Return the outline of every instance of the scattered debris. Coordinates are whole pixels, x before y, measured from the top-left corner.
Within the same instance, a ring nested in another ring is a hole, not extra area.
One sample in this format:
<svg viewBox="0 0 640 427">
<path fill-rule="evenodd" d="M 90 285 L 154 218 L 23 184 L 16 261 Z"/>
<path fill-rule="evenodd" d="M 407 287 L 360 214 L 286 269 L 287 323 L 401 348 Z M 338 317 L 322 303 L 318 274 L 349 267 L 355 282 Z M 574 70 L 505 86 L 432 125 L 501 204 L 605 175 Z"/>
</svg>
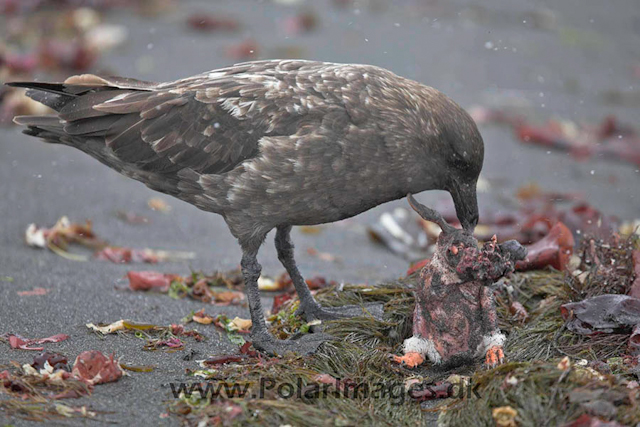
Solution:
<svg viewBox="0 0 640 427">
<path fill-rule="evenodd" d="M 314 30 L 318 27 L 319 23 L 319 19 L 317 15 L 310 11 L 306 11 L 290 17 L 286 18 L 283 23 L 283 27 L 286 33 L 290 35 L 297 35 L 310 32 Z"/>
<path fill-rule="evenodd" d="M 5 413 L 19 416 L 33 420 L 44 420 L 56 415 L 61 415 L 65 417 L 78 416 L 89 418 L 95 418 L 98 412 L 89 410 L 86 406 L 78 407 L 73 407 L 56 402 L 57 400 L 77 398 L 90 395 L 97 384 L 116 381 L 124 374 L 113 354 L 107 357 L 98 351 L 84 351 L 76 357 L 73 368 L 69 368 L 67 359 L 64 355 L 46 352 L 34 357 L 33 362 L 21 365 L 15 362 L 10 362 L 16 369 L 12 372 L 5 370 L 0 372 L 0 394 L 4 393 L 16 399 L 0 399 L 0 408 Z"/>
<path fill-rule="evenodd" d="M 618 219 L 612 216 L 606 215 L 593 207 L 578 194 L 550 192 L 545 192 L 535 184 L 530 184 L 519 189 L 516 195 L 519 208 L 515 210 L 505 210 L 495 211 L 481 207 L 480 216 L 481 223 L 476 227 L 475 236 L 480 240 L 488 240 L 493 234 L 497 235 L 499 241 L 514 239 L 524 244 L 532 244 L 548 235 L 550 230 L 556 223 L 561 222 L 569 228 L 576 239 L 586 235 L 605 237 L 610 235 L 617 227 Z M 453 224 L 459 223 L 452 204 L 447 203 L 438 205 L 437 210 L 442 212 L 444 218 Z"/>
<path fill-rule="evenodd" d="M 259 290 L 266 291 L 278 291 L 293 287 L 293 283 L 287 273 L 283 273 L 279 278 L 275 280 L 268 277 L 261 276 L 258 280 L 258 284 Z"/>
<path fill-rule="evenodd" d="M 230 321 L 227 328 L 242 333 L 249 333 L 253 322 L 249 319 L 245 319 L 236 317 Z"/>
<path fill-rule="evenodd" d="M 149 199 L 147 203 L 148 207 L 155 211 L 159 211 L 163 213 L 168 213 L 172 209 L 170 205 L 169 205 L 161 198 L 156 197 Z"/>
<path fill-rule="evenodd" d="M 417 401 L 424 401 L 449 398 L 453 396 L 453 384 L 448 381 L 439 382 L 435 384 L 431 384 L 427 381 L 426 383 L 423 383 L 418 387 L 413 386 L 410 390 L 410 396 Z"/>
<path fill-rule="evenodd" d="M 169 291 L 169 296 L 176 298 L 183 298 L 187 296 L 205 303 L 220 305 L 238 305 L 244 303 L 245 297 L 244 293 L 236 290 L 229 290 L 230 287 L 239 285 L 237 281 L 243 278 L 234 276 L 235 270 L 229 277 L 224 273 L 215 272 L 212 276 L 205 276 L 199 273 L 194 273 L 189 276 L 173 279 Z"/>
<path fill-rule="evenodd" d="M 172 280 L 176 279 L 178 276 L 151 271 L 129 271 L 127 275 L 129 282 L 129 288 L 134 291 L 141 291 L 156 290 L 159 292 L 168 292 L 169 288 L 171 285 Z"/>
<path fill-rule="evenodd" d="M 629 349 L 634 354 L 640 354 L 640 299 L 625 295 L 603 294 L 578 302 L 568 303 L 561 306 L 561 313 L 566 322 L 565 326 L 572 331 L 584 335 L 607 334 L 630 334 L 629 343 Z"/>
<path fill-rule="evenodd" d="M 213 322 L 216 327 L 226 332 L 229 341 L 240 346 L 245 344 L 245 340 L 241 334 L 250 334 L 251 320 L 236 317 L 232 320 L 222 313 L 221 315 L 216 316 Z"/>
<path fill-rule="evenodd" d="M 113 354 L 108 357 L 104 356 L 101 352 L 94 350 L 82 352 L 75 360 L 72 371 L 72 375 L 77 378 L 90 385 L 94 385 L 99 384 L 116 381 L 124 374 L 118 362 L 114 358 Z"/>
<path fill-rule="evenodd" d="M 249 39 L 241 42 L 237 44 L 227 47 L 225 51 L 225 56 L 230 59 L 238 61 L 241 60 L 247 60 L 254 59 L 258 56 L 259 50 L 258 44 L 254 41 Z"/>
<path fill-rule="evenodd" d="M 264 283 L 262 287 L 259 280 L 259 290 L 272 291 L 287 290 L 291 292 L 294 290 L 293 282 L 287 272 L 283 273 L 270 285 Z M 329 280 L 322 276 L 315 276 L 305 280 L 306 283 L 310 290 L 317 290 L 332 286 L 337 285 L 337 281 Z"/>
<path fill-rule="evenodd" d="M 633 282 L 630 287 L 628 294 L 633 297 L 640 298 L 640 249 L 636 250 L 633 250 L 632 254 L 633 260 L 633 269 L 635 277 Z"/>
<path fill-rule="evenodd" d="M 152 324 L 138 323 L 127 320 L 120 320 L 109 324 L 100 324 L 96 325 L 92 323 L 85 325 L 91 330 L 104 335 L 116 333 L 131 333 L 137 337 L 146 341 L 143 350 L 156 350 L 162 348 L 168 349 L 168 351 L 184 350 L 184 343 L 178 338 L 181 336 L 194 338 L 197 342 L 205 339 L 198 331 L 194 330 L 186 331 L 183 325 L 173 324 L 169 326 L 161 326 Z"/>
<path fill-rule="evenodd" d="M 65 340 L 69 338 L 69 336 L 65 334 L 57 334 L 46 338 L 38 339 L 30 339 L 24 338 L 18 335 L 10 334 L 5 334 L 0 336 L 0 340 L 9 342 L 11 348 L 24 350 L 35 351 L 41 351 L 45 349 L 42 347 L 28 347 L 35 344 L 54 343 L 60 342 Z"/>
<path fill-rule="evenodd" d="M 321 233 L 324 229 L 324 227 L 320 225 L 321 226 L 300 226 L 296 228 L 298 231 L 304 234 L 312 235 L 316 235 Z"/>
<path fill-rule="evenodd" d="M 228 363 L 240 362 L 247 357 L 243 355 L 224 355 L 222 356 L 213 356 L 201 362 L 201 366 L 208 368 L 210 367 Z"/>
<path fill-rule="evenodd" d="M 51 353 L 45 351 L 39 355 L 34 357 L 31 367 L 40 372 L 42 369 L 46 369 L 48 364 L 53 370 L 62 369 L 70 372 L 68 365 L 68 359 L 64 355 L 56 353 Z"/>
<path fill-rule="evenodd" d="M 605 239 L 588 237 L 582 240 L 576 252 L 579 256 L 579 265 L 572 273 L 579 283 L 573 286 L 581 289 L 580 295 L 576 295 L 576 299 L 582 299 L 604 294 L 632 294 L 634 282 L 637 278 L 634 257 L 640 245 L 640 236 L 634 235 L 623 237 L 613 234 Z"/>
<path fill-rule="evenodd" d="M 43 288 L 41 287 L 37 287 L 30 291 L 19 291 L 16 293 L 20 296 L 39 296 L 46 295 L 49 291 L 50 293 L 50 289 Z"/>
<path fill-rule="evenodd" d="M 518 301 L 512 301 L 509 307 L 509 313 L 513 316 L 514 320 L 516 320 L 520 323 L 525 323 L 529 316 L 529 315 L 525 307 Z"/>
<path fill-rule="evenodd" d="M 271 310 L 271 314 L 274 315 L 278 313 L 282 308 L 286 302 L 291 301 L 293 297 L 291 294 L 286 293 L 274 296 L 273 303 Z"/>
<path fill-rule="evenodd" d="M 139 330 L 150 329 L 153 325 L 141 325 L 130 323 L 124 320 L 120 320 L 109 325 L 97 326 L 92 323 L 86 324 L 86 328 L 87 327 L 92 330 L 98 332 L 102 334 L 110 334 L 115 332 L 122 331 L 128 329 L 135 330 Z"/>
<path fill-rule="evenodd" d="M 237 31 L 240 27 L 239 22 L 233 18 L 204 13 L 200 12 L 201 13 L 194 13 L 187 18 L 187 23 L 190 28 L 203 32 L 232 32 Z"/>
<path fill-rule="evenodd" d="M 308 248 L 307 250 L 307 254 L 318 258 L 321 260 L 328 262 L 341 262 L 341 258 L 330 253 L 326 252 L 320 252 L 314 248 Z"/>
<path fill-rule="evenodd" d="M 627 388 L 628 381 L 619 377 L 603 375 L 589 368 L 570 363 L 566 369 L 557 369 L 558 360 L 546 362 L 514 362 L 489 371 L 477 371 L 473 376 L 471 381 L 477 391 L 478 398 L 464 400 L 463 404 L 453 405 L 440 412 L 438 423 L 442 425 L 492 425 L 503 426 L 538 425 L 552 420 L 552 424 L 580 426 L 596 412 L 612 422 L 586 425 L 633 425 L 638 418 L 638 413 L 635 409 L 635 401 L 639 396 L 637 390 L 631 390 Z M 518 381 L 506 387 L 508 378 L 518 378 Z"/>
<path fill-rule="evenodd" d="M 95 67 L 97 61 L 102 54 L 124 43 L 128 37 L 127 29 L 123 26 L 104 23 L 102 15 L 105 9 L 135 5 L 139 6 L 147 0 L 137 0 L 132 2 L 110 1 L 92 1 L 90 6 L 74 1 L 42 0 L 30 1 L 0 0 L 0 13 L 3 17 L 2 38 L 0 45 L 0 81 L 31 80 L 36 76 L 45 81 L 64 75 L 75 74 Z M 3 87 L 0 91 L 0 124 L 11 124 L 14 115 L 35 114 L 48 114 L 51 110 L 35 103 L 24 95 L 24 91 L 13 88 Z"/>
<path fill-rule="evenodd" d="M 116 216 L 123 221 L 127 223 L 135 225 L 146 224 L 150 224 L 150 219 L 142 215 L 137 214 L 133 212 L 117 211 Z"/>
<path fill-rule="evenodd" d="M 56 400 L 61 399 L 76 398 L 90 394 L 92 390 L 92 386 L 86 383 L 69 371 L 68 366 L 55 367 L 47 363 L 37 369 L 33 367 L 37 363 L 21 365 L 13 361 L 12 364 L 17 370 L 13 372 L 7 370 L 0 372 L 0 393 L 5 393 L 19 398 L 24 401 L 32 400 L 41 402 L 47 399 Z"/>
<path fill-rule="evenodd" d="M 516 410 L 510 406 L 501 406 L 503 407 L 494 408 L 492 411 L 492 415 L 494 420 L 497 427 L 517 427 L 518 423 L 516 422 L 516 418 L 518 414 L 517 410 Z"/>
<path fill-rule="evenodd" d="M 98 250 L 106 246 L 106 242 L 96 237 L 92 230 L 92 224 L 88 220 L 84 225 L 71 222 L 67 217 L 63 215 L 52 228 L 43 228 L 31 223 L 27 228 L 25 234 L 25 238 L 28 245 L 37 248 L 48 248 L 57 253 L 62 253 L 67 254 L 66 249 L 70 243 L 76 243 L 94 250 Z"/>
<path fill-rule="evenodd" d="M 204 324 L 210 324 L 214 322 L 214 318 L 204 313 L 204 308 L 196 312 L 191 316 L 191 320 L 192 320 L 197 323 Z"/>
<path fill-rule="evenodd" d="M 623 427 L 623 425 L 615 421 L 606 422 L 596 417 L 587 414 L 583 414 L 575 420 L 564 425 L 563 427 Z"/>
<path fill-rule="evenodd" d="M 182 350 L 185 348 L 184 343 L 180 339 L 176 337 L 165 339 L 154 339 L 148 340 L 143 349 L 149 351 L 154 351 L 164 347 L 166 347 L 170 352 Z"/>
<path fill-rule="evenodd" d="M 78 407 L 73 407 L 57 403 L 56 402 L 55 406 L 55 410 L 61 415 L 68 418 L 78 415 L 85 418 L 92 418 L 96 417 L 97 413 L 93 411 L 88 410 L 86 406 Z"/>
<path fill-rule="evenodd" d="M 136 249 L 121 247 L 108 246 L 94 254 L 95 259 L 106 260 L 119 264 L 138 263 L 155 263 L 167 261 L 186 260 L 195 258 L 195 253 L 189 252 L 183 252 L 167 251 L 148 249 Z"/>
<path fill-rule="evenodd" d="M 151 271 L 128 271 L 129 289 L 136 291 L 143 291 L 154 290 L 162 293 L 166 293 L 171 297 L 177 299 L 188 297 L 205 303 L 223 306 L 245 304 L 244 283 L 240 269 L 224 272 L 215 271 L 211 274 L 207 275 L 201 272 L 194 272 L 187 276 L 182 276 Z M 288 274 L 284 273 L 275 280 L 263 275 L 258 282 L 259 289 L 263 291 L 278 291 L 285 290 L 293 293 L 293 284 Z M 317 276 L 306 280 L 310 289 L 317 290 L 335 284 L 333 281 L 328 281 L 323 277 Z"/>
<path fill-rule="evenodd" d="M 134 372 L 145 372 L 143 373 L 153 372 L 156 368 L 156 366 L 150 365 L 146 365 L 138 366 L 130 365 L 120 362 L 119 365 L 123 370 L 126 370 Z"/>
<path fill-rule="evenodd" d="M 89 220 L 84 224 L 71 223 L 68 217 L 64 216 L 51 228 L 43 228 L 33 224 L 29 225 L 25 233 L 25 239 L 28 245 L 37 248 L 47 248 L 59 255 L 75 261 L 87 261 L 89 256 L 72 253 L 67 250 L 71 244 L 77 244 L 93 251 L 93 257 L 97 259 L 106 260 L 116 263 L 128 263 L 135 262 L 154 263 L 177 260 L 186 260 L 195 258 L 195 254 L 191 252 L 181 252 L 146 249 L 134 249 L 123 247 L 111 246 L 105 241 L 97 237 L 92 229 L 92 225 Z"/>
<path fill-rule="evenodd" d="M 507 112 L 499 110 L 491 110 L 480 107 L 471 110 L 472 117 L 478 124 L 490 122 L 504 124 L 512 127 L 517 138 L 524 143 L 535 144 L 568 152 L 575 158 L 581 160 L 589 158 L 608 158 L 640 166 L 640 135 L 631 127 L 620 124 L 614 116 L 606 116 L 599 125 L 579 124 L 569 120 L 550 120 L 544 125 L 535 125 L 528 122 L 526 118 L 512 115 Z"/>
<path fill-rule="evenodd" d="M 548 234 L 542 239 L 533 244 L 526 247 L 527 251 L 527 255 L 525 259 L 517 262 L 515 266 L 517 271 L 538 270 L 543 269 L 549 266 L 561 271 L 566 268 L 573 253 L 575 242 L 572 233 L 562 222 L 558 222 L 550 229 Z"/>
<path fill-rule="evenodd" d="M 404 208 L 397 208 L 391 213 L 383 213 L 376 224 L 372 225 L 368 230 L 370 236 L 374 241 L 385 245 L 393 252 L 401 256 L 409 261 L 415 261 L 424 259 L 429 253 L 430 240 L 427 234 L 422 228 L 414 215 Z M 439 233 L 439 229 L 434 233 L 436 238 Z"/>
</svg>

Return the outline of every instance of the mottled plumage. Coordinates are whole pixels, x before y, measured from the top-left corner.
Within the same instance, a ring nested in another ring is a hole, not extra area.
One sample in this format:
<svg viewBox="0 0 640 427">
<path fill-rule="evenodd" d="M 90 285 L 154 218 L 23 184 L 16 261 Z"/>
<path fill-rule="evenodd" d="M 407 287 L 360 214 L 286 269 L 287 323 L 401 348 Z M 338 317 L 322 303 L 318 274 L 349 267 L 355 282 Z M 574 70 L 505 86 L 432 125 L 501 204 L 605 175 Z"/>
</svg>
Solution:
<svg viewBox="0 0 640 427">
<path fill-rule="evenodd" d="M 385 202 L 430 189 L 444 189 L 452 193 L 461 222 L 469 229 L 478 221 L 475 186 L 483 161 L 483 142 L 473 121 L 458 105 L 436 90 L 374 66 L 341 64 L 294 60 L 277 60 L 243 63 L 172 82 L 158 83 L 90 75 L 73 76 L 60 84 L 34 83 L 12 83 L 29 89 L 27 95 L 57 110 L 57 116 L 20 116 L 14 121 L 27 126 L 25 133 L 78 148 L 112 168 L 157 190 L 180 198 L 204 210 L 221 214 L 243 247 L 245 270 L 260 268 L 253 257 L 270 229 L 279 228 L 279 258 L 291 247 L 288 237 L 290 226 L 331 222 L 355 215 Z M 291 275 L 295 264 L 292 260 L 282 260 Z M 296 288 L 300 294 L 306 286 L 300 276 Z M 319 311 L 316 301 L 309 303 Z"/>
</svg>

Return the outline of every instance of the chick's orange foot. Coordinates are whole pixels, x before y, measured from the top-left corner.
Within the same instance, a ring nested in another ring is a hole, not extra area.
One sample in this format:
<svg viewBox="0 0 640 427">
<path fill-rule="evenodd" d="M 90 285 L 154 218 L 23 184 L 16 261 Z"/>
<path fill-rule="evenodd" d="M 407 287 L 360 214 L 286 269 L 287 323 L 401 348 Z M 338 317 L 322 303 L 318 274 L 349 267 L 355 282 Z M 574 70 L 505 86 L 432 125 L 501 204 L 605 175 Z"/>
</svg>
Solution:
<svg viewBox="0 0 640 427">
<path fill-rule="evenodd" d="M 504 363 L 505 358 L 502 346 L 492 346 L 487 350 L 486 354 L 485 365 L 489 368 L 494 368 Z"/>
<path fill-rule="evenodd" d="M 395 363 L 401 364 L 409 368 L 414 368 L 420 365 L 425 361 L 424 357 L 420 353 L 414 352 L 409 352 L 402 356 L 393 355 L 393 359 Z"/>
</svg>

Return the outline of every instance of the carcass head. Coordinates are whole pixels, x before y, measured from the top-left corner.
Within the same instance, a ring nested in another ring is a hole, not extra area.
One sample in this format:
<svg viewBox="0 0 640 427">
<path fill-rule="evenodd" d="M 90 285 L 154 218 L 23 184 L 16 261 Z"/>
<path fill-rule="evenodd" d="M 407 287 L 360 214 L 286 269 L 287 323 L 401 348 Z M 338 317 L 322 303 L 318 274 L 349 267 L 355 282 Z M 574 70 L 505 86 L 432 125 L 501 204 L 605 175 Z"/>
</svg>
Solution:
<svg viewBox="0 0 640 427">
<path fill-rule="evenodd" d="M 450 272 L 455 272 L 459 278 L 461 282 L 479 281 L 485 284 L 490 284 L 514 270 L 515 262 L 525 258 L 527 251 L 519 242 L 512 240 L 499 244 L 495 236 L 480 249 L 477 240 L 469 230 L 459 229 L 449 224 L 438 212 L 419 203 L 409 193 L 408 200 L 410 205 L 423 219 L 433 222 L 439 225 L 442 231 L 438 238 L 434 260 L 438 260 L 435 267 L 448 268 Z"/>
</svg>

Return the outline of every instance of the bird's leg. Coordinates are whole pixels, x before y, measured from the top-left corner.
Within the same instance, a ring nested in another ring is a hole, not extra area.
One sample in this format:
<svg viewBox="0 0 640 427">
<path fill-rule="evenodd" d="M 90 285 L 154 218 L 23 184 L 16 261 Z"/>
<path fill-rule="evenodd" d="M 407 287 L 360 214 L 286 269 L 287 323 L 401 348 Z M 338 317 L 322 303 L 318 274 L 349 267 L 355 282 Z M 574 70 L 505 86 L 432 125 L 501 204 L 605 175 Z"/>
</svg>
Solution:
<svg viewBox="0 0 640 427">
<path fill-rule="evenodd" d="M 327 334 L 307 334 L 295 340 L 279 340 L 269 333 L 265 320 L 258 287 L 258 278 L 260 277 L 261 267 L 257 260 L 257 253 L 262 239 L 255 245 L 243 245 L 243 254 L 241 265 L 252 322 L 251 334 L 252 344 L 256 349 L 272 355 L 282 355 L 290 351 L 303 354 L 314 353 L 320 344 L 330 338 Z"/>
<path fill-rule="evenodd" d="M 279 259 L 288 273 L 294 285 L 300 301 L 300 305 L 297 314 L 303 315 L 308 322 L 314 320 L 333 320 L 341 318 L 361 316 L 368 312 L 377 317 L 382 317 L 382 304 L 368 304 L 364 307 L 355 305 L 350 305 L 339 307 L 322 307 L 315 299 L 311 293 L 304 279 L 298 269 L 294 259 L 294 247 L 290 237 L 291 226 L 279 226 L 276 233 L 275 244 Z"/>
</svg>

